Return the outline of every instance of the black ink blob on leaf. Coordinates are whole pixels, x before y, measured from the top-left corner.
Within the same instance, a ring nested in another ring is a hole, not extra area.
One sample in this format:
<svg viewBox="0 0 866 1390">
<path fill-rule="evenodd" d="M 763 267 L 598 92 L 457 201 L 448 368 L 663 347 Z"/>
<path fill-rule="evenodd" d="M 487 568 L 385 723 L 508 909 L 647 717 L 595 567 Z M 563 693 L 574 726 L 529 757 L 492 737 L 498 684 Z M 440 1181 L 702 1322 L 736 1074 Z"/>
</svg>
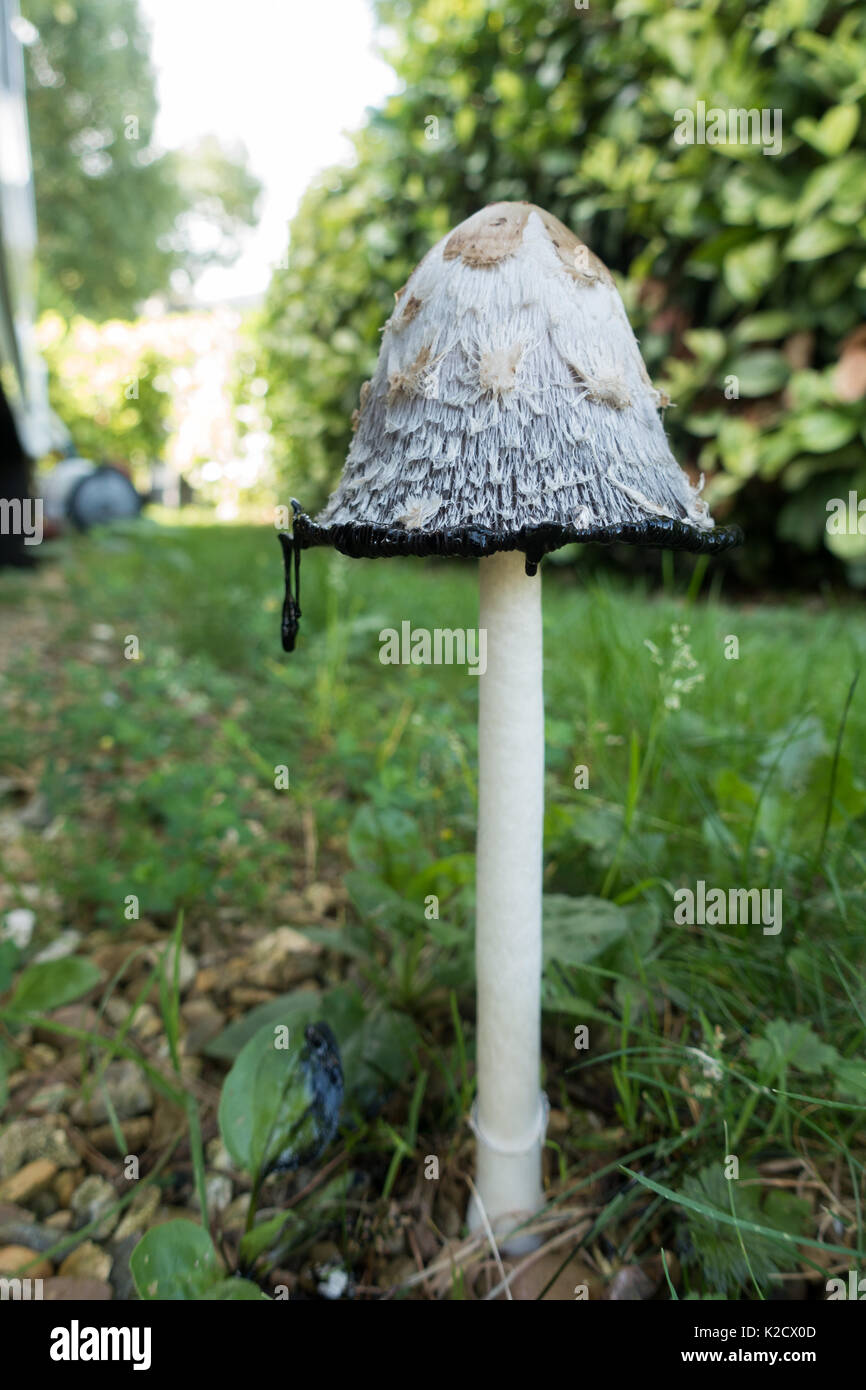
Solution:
<svg viewBox="0 0 866 1390">
<path fill-rule="evenodd" d="M 323 1021 L 306 1026 L 300 1062 L 299 1073 L 308 1105 L 292 1136 L 291 1144 L 281 1151 L 269 1168 L 269 1172 L 286 1172 L 312 1162 L 326 1149 L 336 1135 L 344 1092 L 344 1081 L 338 1044 L 330 1027 Z"/>
<path fill-rule="evenodd" d="M 260 1183 L 268 1173 L 289 1171 L 316 1159 L 336 1134 L 344 1090 L 341 1058 L 334 1035 L 324 1022 L 310 1024 L 301 1035 L 286 1025 L 265 1024 L 245 1043 L 224 1083 L 219 1106 L 220 1131 L 233 1162 Z"/>
</svg>

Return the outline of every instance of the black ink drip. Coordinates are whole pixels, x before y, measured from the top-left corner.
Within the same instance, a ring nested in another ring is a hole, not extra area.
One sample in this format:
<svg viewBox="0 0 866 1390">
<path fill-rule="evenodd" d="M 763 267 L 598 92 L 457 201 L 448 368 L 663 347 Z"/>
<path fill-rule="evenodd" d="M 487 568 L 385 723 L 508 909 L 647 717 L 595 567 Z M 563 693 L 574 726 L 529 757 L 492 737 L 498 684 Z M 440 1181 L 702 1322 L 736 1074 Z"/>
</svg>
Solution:
<svg viewBox="0 0 866 1390">
<path fill-rule="evenodd" d="M 293 652 L 301 617 L 300 596 L 300 568 L 301 548 L 298 536 L 293 532 L 292 536 L 282 533 L 278 536 L 283 550 L 285 574 L 285 595 L 282 613 L 281 630 L 282 645 L 285 652 Z M 292 504 L 296 514 L 300 509 L 299 504 L 293 500 Z"/>
</svg>

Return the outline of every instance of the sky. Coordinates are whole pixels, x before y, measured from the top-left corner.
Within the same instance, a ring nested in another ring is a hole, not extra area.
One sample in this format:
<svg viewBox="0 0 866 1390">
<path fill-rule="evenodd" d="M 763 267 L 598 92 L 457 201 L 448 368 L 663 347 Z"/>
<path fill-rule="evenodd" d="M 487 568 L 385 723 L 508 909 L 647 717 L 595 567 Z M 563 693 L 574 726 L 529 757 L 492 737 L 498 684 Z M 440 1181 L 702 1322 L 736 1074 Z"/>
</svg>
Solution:
<svg viewBox="0 0 866 1390">
<path fill-rule="evenodd" d="M 196 284 L 196 297 L 202 304 L 256 296 L 266 288 L 273 266 L 285 252 L 288 224 L 308 183 L 318 171 L 346 157 L 350 148 L 343 132 L 359 127 L 367 105 L 377 105 L 399 85 L 393 71 L 373 53 L 373 19 L 367 0 L 139 0 L 150 29 L 160 105 L 155 143 L 171 149 L 212 132 L 228 143 L 241 140 L 247 148 L 250 167 L 263 184 L 259 227 L 247 239 L 242 256 L 231 268 L 209 268 Z"/>
</svg>

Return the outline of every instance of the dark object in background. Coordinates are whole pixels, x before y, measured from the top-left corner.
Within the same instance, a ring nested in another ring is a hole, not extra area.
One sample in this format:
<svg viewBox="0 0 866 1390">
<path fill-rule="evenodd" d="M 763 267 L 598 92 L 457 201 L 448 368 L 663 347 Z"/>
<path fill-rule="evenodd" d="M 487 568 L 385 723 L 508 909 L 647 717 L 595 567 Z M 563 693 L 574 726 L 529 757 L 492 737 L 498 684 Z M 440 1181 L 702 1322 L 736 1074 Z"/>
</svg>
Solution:
<svg viewBox="0 0 866 1390">
<path fill-rule="evenodd" d="M 36 488 L 43 501 L 44 518 L 50 534 L 55 535 L 62 532 L 68 521 L 68 502 L 73 489 L 81 479 L 93 472 L 96 465 L 92 460 L 79 457 L 71 445 L 70 450 L 48 471 L 37 472 Z"/>
<path fill-rule="evenodd" d="M 25 499 L 29 497 L 29 462 L 20 445 L 12 416 L 4 396 L 0 389 L 0 497 L 11 502 L 18 500 L 23 507 Z M 22 566 L 36 564 L 35 547 L 26 545 L 24 536 L 9 530 L 4 534 L 0 527 L 0 566 Z"/>
<path fill-rule="evenodd" d="M 79 530 L 86 530 L 94 525 L 108 522 L 136 518 L 140 513 L 144 501 L 131 481 L 121 470 L 108 464 L 96 467 L 77 481 L 72 488 L 66 501 L 66 515 Z"/>
<path fill-rule="evenodd" d="M 316 1159 L 331 1142 L 336 1134 L 344 1095 L 344 1082 L 339 1048 L 333 1032 L 325 1022 L 319 1022 L 306 1026 L 305 1042 L 300 1065 L 310 1105 L 293 1136 L 291 1145 L 277 1156 L 269 1171 L 274 1173 L 291 1171 Z"/>
<path fill-rule="evenodd" d="M 72 453 L 59 461 L 52 470 L 41 475 L 38 483 L 44 502 L 44 518 L 55 535 L 70 523 L 83 532 L 96 524 L 136 518 L 140 513 L 145 499 L 138 493 L 123 467 L 110 464 L 97 465 Z"/>
<path fill-rule="evenodd" d="M 183 475 L 179 474 L 162 460 L 153 460 L 150 465 L 149 487 L 143 500 L 148 504 L 157 504 L 175 508 L 191 505 L 195 498 L 194 489 Z"/>
<path fill-rule="evenodd" d="M 36 236 L 35 204 L 25 98 L 25 81 L 21 42 L 16 31 L 18 0 L 0 0 L 0 108 L 2 112 L 2 138 L 0 142 L 0 498 L 8 504 L 0 534 L 0 566 L 34 564 L 36 545 L 26 545 L 19 521 L 12 524 L 8 518 L 32 512 L 33 495 L 30 489 L 30 462 L 67 444 L 69 434 L 50 409 L 46 370 L 34 342 Z"/>
</svg>

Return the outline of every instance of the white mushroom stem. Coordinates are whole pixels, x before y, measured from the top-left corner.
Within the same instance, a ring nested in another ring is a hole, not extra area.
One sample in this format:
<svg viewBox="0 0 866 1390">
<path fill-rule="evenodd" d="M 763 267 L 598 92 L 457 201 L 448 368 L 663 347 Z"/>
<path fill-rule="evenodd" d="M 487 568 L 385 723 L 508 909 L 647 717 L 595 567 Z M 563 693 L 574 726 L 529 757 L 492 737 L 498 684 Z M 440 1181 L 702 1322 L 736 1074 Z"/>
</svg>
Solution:
<svg viewBox="0 0 866 1390">
<path fill-rule="evenodd" d="M 480 627 L 487 632 L 487 668 L 479 680 L 479 750 L 476 949 L 477 991 L 477 1193 L 467 1218 L 473 1230 L 484 1226 L 484 1213 L 498 1239 L 539 1209 L 542 1201 L 541 1156 L 547 1108 L 540 1090 L 540 1016 L 544 729 L 542 660 L 541 578 L 525 575 L 525 556 L 515 550 L 480 559 Z M 519 1235 L 503 1243 L 513 1253 L 531 1243 Z"/>
</svg>

